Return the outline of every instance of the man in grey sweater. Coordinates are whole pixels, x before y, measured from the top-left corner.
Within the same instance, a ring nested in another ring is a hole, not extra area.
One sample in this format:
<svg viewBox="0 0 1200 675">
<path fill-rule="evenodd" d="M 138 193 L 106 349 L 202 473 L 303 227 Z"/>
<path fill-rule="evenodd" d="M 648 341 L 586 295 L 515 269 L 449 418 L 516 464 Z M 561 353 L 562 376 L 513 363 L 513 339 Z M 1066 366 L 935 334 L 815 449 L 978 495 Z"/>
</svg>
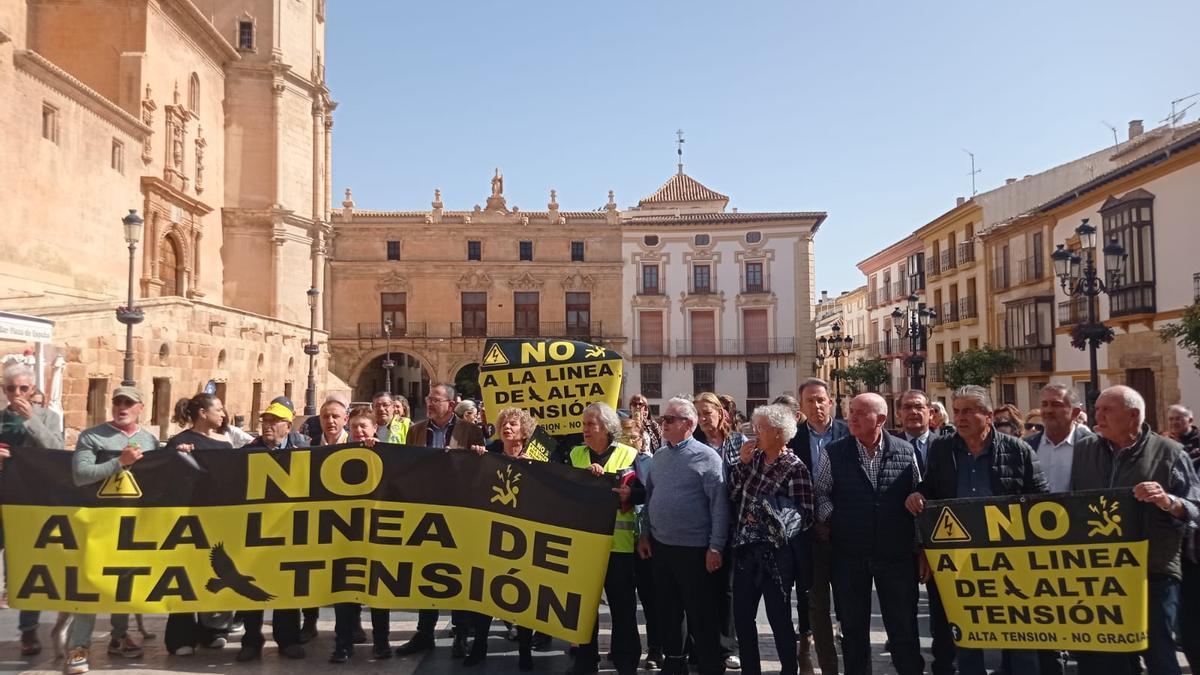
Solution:
<svg viewBox="0 0 1200 675">
<path fill-rule="evenodd" d="M 72 460 L 72 477 L 76 486 L 99 484 L 111 476 L 128 469 L 142 457 L 145 452 L 156 450 L 160 444 L 156 436 L 139 426 L 139 417 L 143 410 L 143 395 L 133 386 L 121 386 L 114 391 L 112 399 L 112 421 L 84 430 L 79 436 Z M 74 617 L 68 642 L 68 657 L 65 669 L 66 675 L 78 675 L 89 671 L 89 651 L 96 615 L 78 614 Z M 108 645 L 108 654 L 131 658 L 139 658 L 143 649 L 128 635 L 128 614 L 112 614 L 112 635 Z"/>
<path fill-rule="evenodd" d="M 684 648 L 683 617 L 692 635 L 700 673 L 704 675 L 725 673 L 725 666 L 720 650 L 719 597 L 724 591 L 715 572 L 723 565 L 722 553 L 729 533 L 729 498 L 725 482 L 723 461 L 712 448 L 691 438 L 699 417 L 692 402 L 681 398 L 672 398 L 661 419 L 665 446 L 657 451 L 646 484 L 646 502 L 642 515 L 650 533 L 641 537 L 637 550 L 641 557 L 651 559 L 664 653 L 663 673 L 688 672 Z"/>
</svg>

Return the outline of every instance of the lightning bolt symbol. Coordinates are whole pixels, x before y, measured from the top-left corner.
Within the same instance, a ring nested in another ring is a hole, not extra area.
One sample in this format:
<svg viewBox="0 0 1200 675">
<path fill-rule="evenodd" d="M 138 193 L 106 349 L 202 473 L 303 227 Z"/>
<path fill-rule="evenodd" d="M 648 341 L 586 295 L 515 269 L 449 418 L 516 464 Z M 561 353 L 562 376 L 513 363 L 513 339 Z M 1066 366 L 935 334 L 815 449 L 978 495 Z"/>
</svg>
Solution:
<svg viewBox="0 0 1200 675">
<path fill-rule="evenodd" d="M 953 531 L 953 523 L 948 518 L 945 522 L 945 528 L 947 536 L 951 536 Z"/>
</svg>

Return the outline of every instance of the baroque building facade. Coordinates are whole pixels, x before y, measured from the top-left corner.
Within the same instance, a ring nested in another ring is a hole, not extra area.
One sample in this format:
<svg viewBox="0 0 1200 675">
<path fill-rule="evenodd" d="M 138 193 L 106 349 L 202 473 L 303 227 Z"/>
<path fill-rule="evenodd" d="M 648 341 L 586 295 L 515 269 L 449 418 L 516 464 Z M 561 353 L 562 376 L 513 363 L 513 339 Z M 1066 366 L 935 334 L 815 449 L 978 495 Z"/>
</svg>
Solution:
<svg viewBox="0 0 1200 675">
<path fill-rule="evenodd" d="M 5 0 L 0 11 L 0 167 L 2 228 L 12 245 L 0 274 L 0 310 L 53 323 L 53 335 L 35 364 L 52 404 L 62 409 L 68 436 L 106 417 L 109 392 L 121 382 L 124 328 L 113 318 L 113 308 L 125 302 L 130 261 L 121 218 L 135 208 L 145 220 L 133 257 L 134 293 L 146 319 L 134 329 L 134 378 L 148 396 L 145 420 L 161 435 L 171 434 L 170 404 L 212 382 L 232 412 L 249 415 L 252 427 L 265 403 L 278 394 L 304 395 L 310 320 L 306 289 L 323 287 L 333 101 L 324 81 L 324 0 L 83 0 L 67 3 L 44 0 Z M 326 382 L 326 356 L 315 364 L 323 390 L 341 385 Z"/>
</svg>

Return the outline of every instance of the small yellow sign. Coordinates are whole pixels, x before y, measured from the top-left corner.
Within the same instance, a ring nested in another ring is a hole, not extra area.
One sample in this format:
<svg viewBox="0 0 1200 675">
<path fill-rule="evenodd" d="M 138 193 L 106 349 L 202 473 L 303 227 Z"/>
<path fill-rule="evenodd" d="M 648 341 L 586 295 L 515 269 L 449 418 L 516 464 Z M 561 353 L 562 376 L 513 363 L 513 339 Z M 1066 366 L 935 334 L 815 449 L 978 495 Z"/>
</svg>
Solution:
<svg viewBox="0 0 1200 675">
<path fill-rule="evenodd" d="M 492 366 L 498 366 L 509 365 L 509 360 L 502 351 L 499 344 L 494 344 L 484 357 L 483 365 Z"/>
<path fill-rule="evenodd" d="M 943 508 L 935 527 L 931 539 L 936 542 L 969 542 L 972 538 L 963 526 L 961 522 L 947 506 Z"/>
<path fill-rule="evenodd" d="M 131 472 L 122 469 L 105 480 L 97 493 L 97 497 L 112 498 L 139 498 L 143 494 L 134 476 Z"/>
</svg>

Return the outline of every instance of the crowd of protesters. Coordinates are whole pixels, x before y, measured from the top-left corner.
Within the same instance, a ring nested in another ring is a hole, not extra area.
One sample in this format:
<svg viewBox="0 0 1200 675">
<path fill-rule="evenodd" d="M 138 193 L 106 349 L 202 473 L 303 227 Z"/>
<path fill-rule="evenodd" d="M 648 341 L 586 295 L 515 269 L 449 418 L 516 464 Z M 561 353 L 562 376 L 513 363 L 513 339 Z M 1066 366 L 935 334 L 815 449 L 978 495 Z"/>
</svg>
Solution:
<svg viewBox="0 0 1200 675">
<path fill-rule="evenodd" d="M 905 392 L 897 401 L 893 429 L 886 399 L 868 392 L 850 400 L 846 421 L 837 418 L 827 383 L 814 378 L 743 417 L 732 398 L 708 393 L 670 399 L 657 417 L 642 394 L 633 395 L 626 410 L 595 402 L 584 411 L 582 441 L 553 458 L 596 475 L 612 474 L 619 502 L 603 588 L 612 622 L 607 654 L 601 654 L 597 628 L 588 644 L 572 645 L 570 675 L 595 673 L 605 657 L 621 675 L 642 667 L 672 673 L 761 672 L 757 615 L 764 607 L 782 673 L 871 673 L 870 633 L 874 588 L 896 674 L 925 673 L 917 617 L 919 585 L 924 583 L 929 603 L 933 674 L 985 675 L 983 651 L 956 647 L 917 534 L 916 518 L 928 500 L 1046 493 L 1109 487 L 1129 487 L 1137 499 L 1155 506 L 1149 520 L 1149 649 L 1141 654 L 1071 653 L 1081 672 L 1179 674 L 1177 646 L 1195 668 L 1200 665 L 1200 481 L 1200 437 L 1189 409 L 1173 405 L 1162 433 L 1148 428 L 1143 397 L 1126 386 L 1112 386 L 1100 394 L 1090 431 L 1073 388 L 1052 384 L 1042 389 L 1038 408 L 1025 414 L 1011 405 L 995 406 L 987 389 L 967 385 L 954 392 L 950 411 L 918 389 Z M 365 407 L 333 395 L 301 425 L 289 399 L 279 396 L 261 413 L 256 437 L 231 424 L 221 399 L 205 393 L 178 402 L 173 421 L 184 429 L 163 443 L 140 424 L 145 399 L 136 387 L 122 386 L 113 391 L 110 421 L 82 432 L 74 450 L 71 474 L 76 485 L 94 485 L 134 465 L 148 452 L 249 448 L 280 450 L 346 443 L 393 443 L 504 456 L 522 461 L 537 422 L 517 407 L 497 411 L 490 426 L 480 405 L 460 399 L 452 385 L 436 384 L 425 399 L 426 419 L 414 422 L 406 398 L 381 392 Z M 226 646 L 228 635 L 243 631 L 236 661 L 257 661 L 264 650 L 263 612 L 171 614 L 164 639 L 173 657 Z M 3 373 L 8 405 L 0 415 L 0 461 L 15 447 L 63 448 L 58 417 L 37 400 L 32 371 L 20 365 Z M 351 661 L 355 645 L 372 641 L 375 660 L 433 650 L 440 612 L 421 609 L 415 634 L 393 649 L 388 609 L 372 608 L 370 639 L 363 630 L 360 605 L 336 605 L 332 664 Z M 450 612 L 451 654 L 468 668 L 486 660 L 492 617 L 456 609 Z M 306 658 L 305 644 L 317 637 L 318 608 L 273 610 L 272 631 L 281 658 Z M 1067 655 L 1048 650 L 1011 650 L 1002 655 L 1006 675 L 1062 674 Z M 95 615 L 71 617 L 64 670 L 70 675 L 88 672 Z M 532 650 L 548 646 L 550 638 L 519 626 L 506 626 L 505 635 L 518 643 L 518 670 L 533 670 Z M 113 614 L 108 654 L 136 659 L 143 651 L 129 632 L 128 615 Z M 21 654 L 29 657 L 41 652 L 37 611 L 20 611 Z M 637 627 L 638 604 L 646 620 L 644 637 Z"/>
</svg>

